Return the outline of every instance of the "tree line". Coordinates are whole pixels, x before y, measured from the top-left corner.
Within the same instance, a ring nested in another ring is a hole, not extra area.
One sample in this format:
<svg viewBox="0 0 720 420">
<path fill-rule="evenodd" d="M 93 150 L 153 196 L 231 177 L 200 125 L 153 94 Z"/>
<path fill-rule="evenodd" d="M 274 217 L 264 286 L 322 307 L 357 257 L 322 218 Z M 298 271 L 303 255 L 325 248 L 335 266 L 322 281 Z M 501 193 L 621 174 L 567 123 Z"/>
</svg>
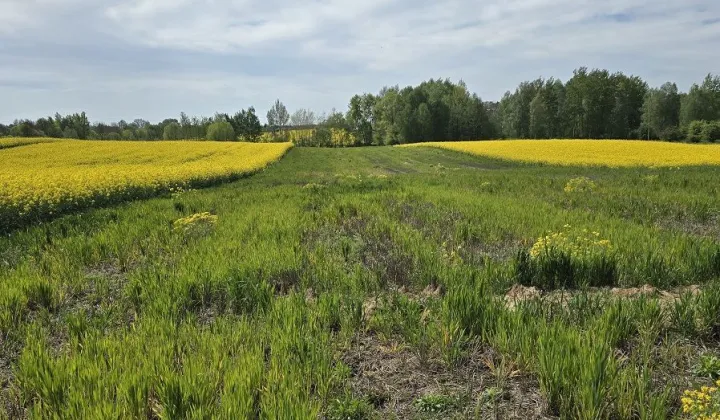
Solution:
<svg viewBox="0 0 720 420">
<path fill-rule="evenodd" d="M 211 117 L 190 117 L 182 113 L 179 119 L 170 118 L 154 124 L 142 119 L 112 123 L 90 123 L 85 113 L 17 121 L 7 126 L 0 124 L 0 136 L 29 137 L 57 137 L 112 140 L 170 140 L 189 139 L 263 141 L 285 141 L 288 128 L 305 128 L 308 134 L 299 141 L 303 145 L 333 146 L 331 137 L 346 131 L 341 146 L 382 145 L 434 141 L 510 138 L 579 138 L 654 139 L 695 142 L 720 140 L 720 76 L 708 75 L 701 83 L 692 85 L 688 92 L 680 92 L 676 84 L 668 82 L 655 89 L 639 77 L 597 69 L 589 70 L 583 67 L 576 70 L 566 83 L 554 78 L 522 82 L 513 92 L 507 91 L 499 102 L 484 102 L 462 82 L 454 83 L 447 79 L 429 80 L 414 87 L 384 87 L 376 94 L 357 94 L 350 99 L 347 111 L 318 115 L 307 109 L 299 109 L 291 114 L 280 100 L 276 100 L 266 115 L 267 123 L 262 125 L 253 106 L 233 114 L 218 113 Z"/>
</svg>

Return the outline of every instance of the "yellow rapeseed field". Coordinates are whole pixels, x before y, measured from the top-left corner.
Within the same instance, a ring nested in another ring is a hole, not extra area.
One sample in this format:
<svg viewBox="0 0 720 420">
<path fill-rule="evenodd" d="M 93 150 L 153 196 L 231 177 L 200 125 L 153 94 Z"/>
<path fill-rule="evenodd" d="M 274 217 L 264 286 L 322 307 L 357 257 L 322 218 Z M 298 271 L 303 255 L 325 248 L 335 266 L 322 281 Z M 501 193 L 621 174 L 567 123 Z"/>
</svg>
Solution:
<svg viewBox="0 0 720 420">
<path fill-rule="evenodd" d="M 178 141 L 174 142 L 137 142 L 68 140 L 0 150 L 0 231 L 23 223 L 28 220 L 38 220 L 58 213 L 135 198 L 147 197 L 173 189 L 206 185 L 255 171 L 280 158 L 292 145 L 288 143 L 262 144 Z"/>
<path fill-rule="evenodd" d="M 621 167 L 636 166 L 657 166 L 720 165 L 720 145 L 704 144 L 691 144 L 629 140 L 511 140 L 507 141 L 481 141 L 418 143 L 411 146 L 432 146 L 500 159 L 563 165 L 583 165 Z"/>
<path fill-rule="evenodd" d="M 18 146 L 35 144 L 40 143 L 45 143 L 49 142 L 60 141 L 59 139 L 47 138 L 0 138 L 0 149 L 9 148 Z"/>
</svg>

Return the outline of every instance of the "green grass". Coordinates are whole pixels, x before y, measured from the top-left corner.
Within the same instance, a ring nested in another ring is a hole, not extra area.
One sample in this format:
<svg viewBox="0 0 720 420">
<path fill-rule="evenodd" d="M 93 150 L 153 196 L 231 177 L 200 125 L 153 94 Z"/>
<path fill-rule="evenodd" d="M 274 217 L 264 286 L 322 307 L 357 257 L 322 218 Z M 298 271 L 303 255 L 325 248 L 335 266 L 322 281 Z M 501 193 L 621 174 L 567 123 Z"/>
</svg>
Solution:
<svg viewBox="0 0 720 420">
<path fill-rule="evenodd" d="M 384 418 L 422 415 L 442 396 L 442 417 L 522 413 L 525 394 L 537 395 L 541 414 L 569 418 L 664 418 L 677 414 L 681 391 L 708 380 L 707 368 L 696 374 L 701 348 L 716 349 L 720 338 L 720 269 L 718 168 L 648 169 L 569 168 L 509 163 L 427 148 L 375 148 L 338 150 L 295 148 L 280 162 L 251 177 L 220 186 L 72 215 L 0 237 L 0 376 L 5 417 L 110 418 Z M 596 254 L 552 252 L 542 261 L 528 255 L 537 238 L 563 230 L 565 225 L 597 232 L 613 246 L 600 264 Z M 673 302 L 656 298 L 622 299 L 587 286 L 630 287 L 648 284 L 663 290 L 699 283 L 703 290 Z M 453 383 L 453 393 L 441 388 L 371 394 L 364 380 L 374 387 L 402 390 L 417 382 L 398 378 L 416 373 L 430 384 L 436 377 Z M 501 297 L 517 282 L 540 287 L 549 293 L 508 307 Z M 479 368 L 475 373 L 486 378 L 473 385 L 464 370 L 487 351 L 500 353 L 504 368 Z M 216 222 L 195 230 L 173 229 L 173 221 L 204 211 L 218 216 Z M 372 376 L 367 370 L 384 363 L 377 355 L 399 362 L 410 360 L 417 372 L 399 368 L 394 377 Z M 568 193 L 563 190 L 569 180 L 583 175 L 596 183 L 592 192 Z M 356 347 L 359 338 L 371 343 L 371 350 Z M 560 286 L 578 290 L 551 292 Z"/>
</svg>

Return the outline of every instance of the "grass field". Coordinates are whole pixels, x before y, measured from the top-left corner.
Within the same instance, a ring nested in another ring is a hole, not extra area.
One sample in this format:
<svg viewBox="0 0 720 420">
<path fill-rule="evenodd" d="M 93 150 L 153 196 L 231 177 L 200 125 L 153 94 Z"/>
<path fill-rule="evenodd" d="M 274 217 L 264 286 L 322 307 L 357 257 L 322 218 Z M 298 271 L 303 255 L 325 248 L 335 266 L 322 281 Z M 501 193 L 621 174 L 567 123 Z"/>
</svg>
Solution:
<svg viewBox="0 0 720 420">
<path fill-rule="evenodd" d="M 703 165 L 720 165 L 720 146 L 705 144 L 701 145 L 650 141 L 605 140 L 513 140 L 508 141 L 445 142 L 435 143 L 419 143 L 411 145 L 415 147 L 432 146 L 493 158 L 518 161 L 570 166 L 580 165 L 622 167 L 643 166 L 665 167 Z"/>
<path fill-rule="evenodd" d="M 291 148 L 280 162 L 254 175 L 227 184 L 72 214 L 0 237 L 0 374 L 4 415 L 11 418 L 333 418 L 556 418 L 605 419 L 689 417 L 706 394 L 682 394 L 714 383 L 720 373 L 720 196 L 717 184 L 720 167 L 626 168 L 552 166 L 509 162 L 427 147 L 378 147 L 349 149 Z"/>
<path fill-rule="evenodd" d="M 23 225 L 79 209 L 110 204 L 130 199 L 143 198 L 178 189 L 209 185 L 251 173 L 280 158 L 290 147 L 290 143 L 274 144 L 200 142 L 146 142 L 76 141 L 69 140 L 22 146 L 0 151 L 0 232 Z"/>
</svg>

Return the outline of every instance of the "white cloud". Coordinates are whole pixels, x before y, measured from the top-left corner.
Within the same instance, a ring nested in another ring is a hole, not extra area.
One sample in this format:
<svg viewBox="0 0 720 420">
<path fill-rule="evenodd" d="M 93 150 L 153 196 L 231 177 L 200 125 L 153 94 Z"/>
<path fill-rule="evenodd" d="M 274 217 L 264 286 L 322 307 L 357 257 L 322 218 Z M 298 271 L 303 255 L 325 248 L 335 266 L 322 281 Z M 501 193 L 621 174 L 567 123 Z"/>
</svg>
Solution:
<svg viewBox="0 0 720 420">
<path fill-rule="evenodd" d="M 675 79 L 684 90 L 708 72 L 720 72 L 720 56 L 712 53 L 720 43 L 720 23 L 702 24 L 720 16 L 720 4 L 715 0 L 457 0 L 316 0 L 304 2 L 281 0 L 0 0 L 0 96 L 18 98 L 11 103 L 0 101 L 0 121 L 17 116 L 35 116 L 34 110 L 70 103 L 104 119 L 148 115 L 151 119 L 174 114 L 177 108 L 202 113 L 253 104 L 260 108 L 279 96 L 291 107 L 344 108 L 351 93 L 377 90 L 385 84 L 412 84 L 431 77 L 461 78 L 487 99 L 496 99 L 523 80 L 540 76 L 568 77 L 579 66 L 601 67 L 640 75 L 653 84 Z"/>
</svg>

